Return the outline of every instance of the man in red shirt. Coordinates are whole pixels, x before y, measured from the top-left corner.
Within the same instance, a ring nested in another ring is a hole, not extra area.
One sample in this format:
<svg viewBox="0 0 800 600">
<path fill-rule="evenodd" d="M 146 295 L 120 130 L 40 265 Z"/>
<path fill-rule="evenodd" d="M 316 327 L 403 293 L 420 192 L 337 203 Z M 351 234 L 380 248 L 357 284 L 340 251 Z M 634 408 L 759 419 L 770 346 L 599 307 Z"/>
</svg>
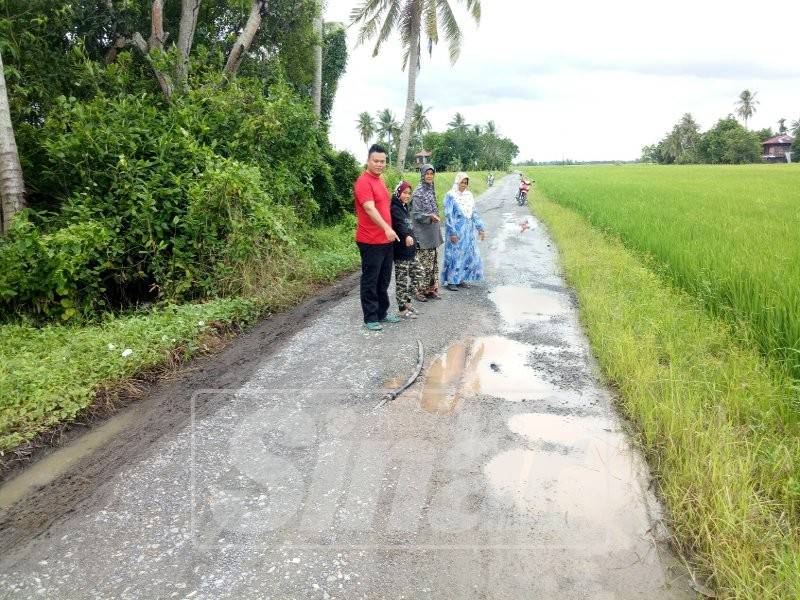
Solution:
<svg viewBox="0 0 800 600">
<path fill-rule="evenodd" d="M 369 148 L 367 169 L 357 180 L 354 187 L 355 208 L 357 219 L 356 241 L 361 255 L 362 271 L 360 290 L 365 327 L 376 332 L 382 329 L 381 322 L 396 323 L 400 321 L 398 317 L 387 314 L 390 304 L 388 292 L 393 264 L 393 242 L 399 238 L 391 226 L 390 203 L 390 195 L 381 177 L 386 167 L 386 149 L 376 144 Z"/>
</svg>

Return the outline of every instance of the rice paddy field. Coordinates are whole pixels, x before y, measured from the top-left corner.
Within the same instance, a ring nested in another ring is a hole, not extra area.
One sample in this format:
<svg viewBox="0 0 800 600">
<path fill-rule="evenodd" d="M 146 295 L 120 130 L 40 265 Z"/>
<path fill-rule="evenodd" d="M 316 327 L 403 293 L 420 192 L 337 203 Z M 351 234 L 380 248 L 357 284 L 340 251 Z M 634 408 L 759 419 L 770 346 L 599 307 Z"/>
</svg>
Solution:
<svg viewBox="0 0 800 600">
<path fill-rule="evenodd" d="M 646 457 L 667 512 L 672 541 L 703 591 L 712 591 L 718 599 L 800 599 L 800 165 L 698 166 L 636 166 L 527 168 L 526 173 L 537 182 L 530 204 L 557 243 L 564 274 L 578 296 L 581 318 L 605 378 L 617 389 L 617 402 Z"/>
<path fill-rule="evenodd" d="M 683 289 L 700 299 L 711 312 L 739 326 L 764 355 L 788 368 L 796 378 L 800 378 L 800 164 L 789 165 L 685 166 L 630 165 L 591 167 L 561 167 L 529 169 L 528 174 L 535 179 L 537 189 L 550 199 L 581 214 L 591 225 L 619 236 L 625 245 L 650 260 L 652 265 Z"/>
</svg>

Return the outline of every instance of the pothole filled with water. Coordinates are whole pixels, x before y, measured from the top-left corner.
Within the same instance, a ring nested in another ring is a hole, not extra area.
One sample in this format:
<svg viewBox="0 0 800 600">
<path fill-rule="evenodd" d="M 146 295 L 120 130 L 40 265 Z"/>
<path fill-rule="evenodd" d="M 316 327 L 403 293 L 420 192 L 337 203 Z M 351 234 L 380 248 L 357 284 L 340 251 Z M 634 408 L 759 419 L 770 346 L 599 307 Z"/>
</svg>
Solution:
<svg viewBox="0 0 800 600">
<path fill-rule="evenodd" d="M 568 299 L 563 295 L 547 290 L 518 286 L 500 286 L 490 292 L 489 297 L 495 305 L 507 328 L 517 328 L 523 324 L 548 320 L 554 317 L 566 315 L 569 309 Z"/>
<path fill-rule="evenodd" d="M 421 398 L 421 406 L 426 411 L 443 414 L 449 414 L 456 410 L 464 398 L 485 395 L 513 402 L 543 398 L 558 392 L 557 388 L 543 379 L 528 362 L 533 346 L 499 336 L 493 336 L 468 340 L 455 344 L 433 362 L 427 372 Z"/>
</svg>

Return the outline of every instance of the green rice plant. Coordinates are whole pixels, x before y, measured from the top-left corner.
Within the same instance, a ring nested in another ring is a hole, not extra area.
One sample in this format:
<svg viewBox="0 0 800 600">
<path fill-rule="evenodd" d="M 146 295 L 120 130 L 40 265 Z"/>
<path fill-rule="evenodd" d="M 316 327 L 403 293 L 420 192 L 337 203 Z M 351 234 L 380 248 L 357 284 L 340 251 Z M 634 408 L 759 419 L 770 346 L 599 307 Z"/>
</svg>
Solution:
<svg viewBox="0 0 800 600">
<path fill-rule="evenodd" d="M 594 226 L 619 236 L 626 245 L 648 259 L 651 267 L 703 302 L 712 314 L 723 317 L 766 356 L 788 368 L 796 377 L 800 377 L 800 165 L 684 166 L 635 165 L 631 166 L 565 167 L 526 169 L 537 182 L 537 188 L 549 198 L 580 213 Z"/>
<path fill-rule="evenodd" d="M 537 194 L 532 198 L 535 211 L 544 221 L 559 247 L 561 264 L 578 297 L 581 319 L 605 377 L 618 389 L 619 406 L 632 423 L 664 501 L 675 542 L 696 575 L 705 578 L 720 598 L 765 600 L 800 598 L 800 416 L 797 411 L 800 389 L 754 348 L 742 344 L 737 332 L 726 322 L 708 313 L 698 298 L 670 284 L 651 269 L 649 261 L 625 247 L 618 236 L 591 227 L 583 216 Z M 601 210 L 588 199 L 577 204 Z"/>
</svg>

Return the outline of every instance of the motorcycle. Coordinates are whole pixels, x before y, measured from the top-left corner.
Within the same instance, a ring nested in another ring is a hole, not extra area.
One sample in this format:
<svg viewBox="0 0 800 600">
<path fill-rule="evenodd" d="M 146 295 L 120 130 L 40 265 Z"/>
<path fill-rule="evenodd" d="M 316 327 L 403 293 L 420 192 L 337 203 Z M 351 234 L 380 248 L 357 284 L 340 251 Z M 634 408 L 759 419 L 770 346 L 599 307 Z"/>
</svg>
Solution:
<svg viewBox="0 0 800 600">
<path fill-rule="evenodd" d="M 516 196 L 516 200 L 519 206 L 522 206 L 526 204 L 528 195 L 529 192 L 522 189 L 519 189 Z M 529 187 L 533 187 L 535 181 L 531 181 Z"/>
</svg>

